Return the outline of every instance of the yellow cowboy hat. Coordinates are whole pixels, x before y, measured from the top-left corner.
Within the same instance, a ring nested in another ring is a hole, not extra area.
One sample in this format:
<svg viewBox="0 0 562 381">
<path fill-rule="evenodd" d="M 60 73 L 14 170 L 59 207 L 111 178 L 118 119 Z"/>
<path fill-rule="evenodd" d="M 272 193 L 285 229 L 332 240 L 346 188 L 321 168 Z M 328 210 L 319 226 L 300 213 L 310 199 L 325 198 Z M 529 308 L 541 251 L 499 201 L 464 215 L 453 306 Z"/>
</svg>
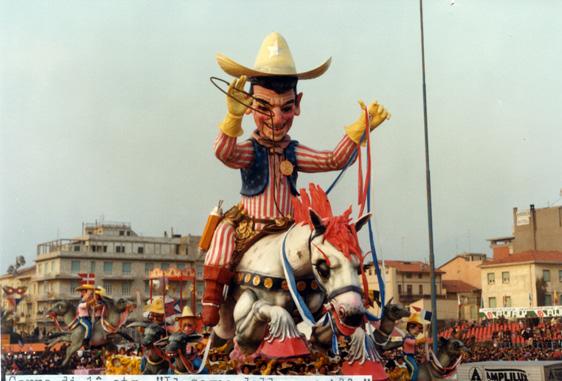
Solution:
<svg viewBox="0 0 562 381">
<path fill-rule="evenodd" d="M 95 290 L 95 286 L 90 284 L 83 284 L 81 285 L 75 289 L 75 291 L 90 290 Z"/>
<path fill-rule="evenodd" d="M 108 297 L 107 293 L 106 292 L 105 288 L 104 288 L 100 286 L 96 286 L 95 289 L 95 294 L 100 296 L 103 297 Z"/>
<path fill-rule="evenodd" d="M 419 325 L 423 327 L 424 322 L 423 321 L 419 313 L 412 313 L 409 318 L 407 322 L 407 324 L 415 324 Z"/>
<path fill-rule="evenodd" d="M 154 298 L 151 303 L 150 303 L 144 307 L 144 311 L 160 314 L 165 314 L 165 310 L 164 303 L 162 299 L 163 298 Z"/>
<path fill-rule="evenodd" d="M 188 306 L 184 306 L 182 312 L 181 316 L 176 316 L 175 319 L 177 321 L 182 319 L 193 318 L 197 318 L 197 316 L 193 314 L 193 313 L 190 307 Z"/>
<path fill-rule="evenodd" d="M 279 76 L 289 76 L 304 80 L 305 79 L 312 79 L 320 76 L 327 71 L 331 63 L 331 58 L 327 59 L 323 64 L 311 70 L 299 73 L 296 68 L 293 58 L 287 43 L 283 36 L 276 31 L 266 36 L 258 52 L 253 69 L 240 64 L 220 53 L 217 53 L 216 58 L 219 65 L 226 73 L 236 77 L 243 75 L 250 77 Z"/>
</svg>

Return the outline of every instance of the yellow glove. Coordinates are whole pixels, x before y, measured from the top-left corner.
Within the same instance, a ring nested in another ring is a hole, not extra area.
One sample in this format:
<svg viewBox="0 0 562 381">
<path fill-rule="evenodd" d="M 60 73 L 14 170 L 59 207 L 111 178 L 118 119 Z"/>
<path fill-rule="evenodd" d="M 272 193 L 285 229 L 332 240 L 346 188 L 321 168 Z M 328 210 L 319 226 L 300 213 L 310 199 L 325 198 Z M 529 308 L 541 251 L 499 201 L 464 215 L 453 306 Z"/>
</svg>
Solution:
<svg viewBox="0 0 562 381">
<path fill-rule="evenodd" d="M 247 109 L 247 105 L 249 105 L 251 97 L 244 92 L 244 86 L 246 82 L 246 76 L 242 76 L 239 78 L 233 80 L 228 89 L 227 93 L 228 95 L 226 99 L 228 113 L 227 114 L 219 126 L 220 130 L 225 134 L 231 137 L 237 137 L 243 134 L 243 131 L 241 125 L 243 116 Z"/>
<path fill-rule="evenodd" d="M 376 101 L 370 104 L 368 109 L 362 100 L 359 100 L 359 104 L 361 108 L 361 114 L 359 118 L 352 124 L 346 127 L 345 130 L 346 134 L 355 142 L 358 144 L 365 130 L 366 120 L 366 116 L 364 110 L 367 109 L 368 111 L 370 123 L 370 129 L 371 131 L 377 127 L 386 120 L 390 119 L 391 115 L 385 108 Z"/>
</svg>

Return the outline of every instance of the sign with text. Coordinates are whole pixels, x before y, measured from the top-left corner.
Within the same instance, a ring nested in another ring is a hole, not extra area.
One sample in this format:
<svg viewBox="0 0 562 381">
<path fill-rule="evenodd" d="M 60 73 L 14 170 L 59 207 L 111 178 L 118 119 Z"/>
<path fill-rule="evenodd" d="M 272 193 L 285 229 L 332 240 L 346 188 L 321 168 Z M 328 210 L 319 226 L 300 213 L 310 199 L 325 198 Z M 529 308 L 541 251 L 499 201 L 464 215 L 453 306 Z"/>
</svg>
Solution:
<svg viewBox="0 0 562 381">
<path fill-rule="evenodd" d="M 496 319 L 501 317 L 508 318 L 516 318 L 537 317 L 541 318 L 546 317 L 562 317 L 562 306 L 546 306 L 542 307 L 513 307 L 491 308 L 483 308 L 479 309 L 480 317 L 487 319 Z"/>
</svg>

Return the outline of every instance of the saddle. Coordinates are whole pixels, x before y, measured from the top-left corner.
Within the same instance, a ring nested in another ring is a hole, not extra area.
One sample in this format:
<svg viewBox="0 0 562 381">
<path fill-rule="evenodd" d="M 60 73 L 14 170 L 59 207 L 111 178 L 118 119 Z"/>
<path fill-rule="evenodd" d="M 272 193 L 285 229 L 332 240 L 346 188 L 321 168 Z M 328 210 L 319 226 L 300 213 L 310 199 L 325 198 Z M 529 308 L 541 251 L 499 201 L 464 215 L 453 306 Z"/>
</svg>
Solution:
<svg viewBox="0 0 562 381">
<path fill-rule="evenodd" d="M 266 236 L 287 231 L 293 225 L 294 221 L 291 217 L 285 217 L 273 219 L 259 219 L 248 216 L 240 204 L 232 207 L 224 215 L 223 220 L 232 225 L 235 229 L 235 246 L 230 269 L 231 271 L 235 269 L 239 263 L 244 253 L 254 244 L 259 240 Z M 257 224 L 264 225 L 260 228 L 255 227 Z"/>
</svg>

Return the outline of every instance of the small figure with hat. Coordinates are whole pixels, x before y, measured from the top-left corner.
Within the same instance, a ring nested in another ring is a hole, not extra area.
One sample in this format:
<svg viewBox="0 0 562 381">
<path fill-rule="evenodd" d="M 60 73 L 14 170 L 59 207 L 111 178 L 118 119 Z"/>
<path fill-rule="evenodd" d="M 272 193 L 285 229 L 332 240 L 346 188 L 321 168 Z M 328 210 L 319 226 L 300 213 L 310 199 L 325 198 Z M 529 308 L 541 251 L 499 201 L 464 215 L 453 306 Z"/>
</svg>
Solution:
<svg viewBox="0 0 562 381">
<path fill-rule="evenodd" d="M 109 298 L 109 297 L 106 293 L 106 289 L 100 286 L 96 286 L 94 292 L 94 306 L 93 304 L 94 312 L 94 318 L 97 322 L 97 320 L 101 320 L 105 303 L 104 298 Z"/>
<path fill-rule="evenodd" d="M 77 323 L 83 326 L 85 330 L 84 339 L 85 339 L 84 344 L 87 346 L 92 335 L 92 323 L 91 314 L 93 306 L 95 302 L 94 297 L 94 292 L 95 288 L 94 285 L 88 284 L 84 284 L 75 289 L 81 293 L 81 300 L 77 308 Z"/>
<path fill-rule="evenodd" d="M 228 88 L 226 101 L 227 111 L 223 120 L 219 125 L 219 132 L 214 145 L 214 151 L 217 158 L 228 167 L 242 171 L 241 203 L 229 211 L 216 228 L 206 254 L 204 271 L 205 289 L 203 297 L 202 321 L 205 325 L 216 326 L 219 320 L 219 310 L 222 303 L 224 286 L 229 283 L 233 275 L 232 270 L 239 218 L 229 218 L 229 212 L 235 216 L 243 216 L 245 223 L 242 233 L 247 233 L 247 225 L 256 233 L 271 224 L 289 221 L 293 211 L 291 197 L 297 194 L 297 178 L 299 172 L 313 173 L 340 170 L 348 164 L 367 128 L 372 130 L 391 117 L 384 107 L 375 102 L 367 106 L 360 101 L 361 111 L 358 120 L 346 127 L 344 136 L 333 150 L 316 150 L 291 139 L 288 133 L 292 126 L 294 117 L 300 115 L 303 93 L 297 91 L 297 81 L 320 77 L 330 66 L 331 58 L 314 69 L 302 72 L 297 70 L 289 47 L 283 36 L 275 32 L 266 36 L 260 48 L 253 68 L 246 67 L 221 54 L 217 54 L 217 62 L 224 71 L 235 78 Z M 242 124 L 243 116 L 252 114 L 256 128 L 252 133 L 250 139 L 239 142 L 238 138 L 243 134 Z M 251 83 L 248 93 L 243 90 L 247 80 Z"/>
<path fill-rule="evenodd" d="M 199 317 L 193 314 L 192 309 L 188 306 L 184 306 L 182 312 L 181 316 L 176 316 L 175 319 L 178 324 L 179 331 L 188 334 L 197 333 Z"/>
<path fill-rule="evenodd" d="M 160 297 L 155 297 L 144 307 L 144 311 L 148 313 L 148 320 L 159 325 L 163 325 L 165 321 L 165 308 L 163 299 Z"/>
<path fill-rule="evenodd" d="M 412 313 L 407 323 L 406 328 L 407 333 L 403 340 L 403 351 L 407 368 L 410 375 L 410 380 L 416 381 L 418 376 L 419 368 L 415 358 L 417 345 L 431 341 L 428 338 L 424 337 L 417 338 L 423 331 L 423 322 L 419 313 Z"/>
</svg>

